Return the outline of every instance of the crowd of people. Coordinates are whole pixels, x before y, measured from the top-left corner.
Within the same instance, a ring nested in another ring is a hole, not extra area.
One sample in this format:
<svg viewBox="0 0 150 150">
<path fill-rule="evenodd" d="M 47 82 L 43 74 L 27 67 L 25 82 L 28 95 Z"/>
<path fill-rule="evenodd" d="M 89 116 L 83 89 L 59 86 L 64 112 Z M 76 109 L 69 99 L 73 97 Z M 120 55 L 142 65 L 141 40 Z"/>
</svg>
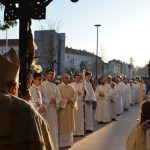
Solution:
<svg viewBox="0 0 150 150">
<path fill-rule="evenodd" d="M 0 108 L 7 116 L 4 122 L 0 122 L 0 140 L 0 149 L 2 148 L 8 150 L 11 146 L 11 150 L 19 150 L 23 147 L 34 150 L 52 150 L 57 150 L 70 147 L 73 143 L 73 136 L 83 136 L 87 133 L 95 131 L 94 130 L 93 120 L 95 119 L 98 124 L 106 124 L 112 121 L 117 121 L 119 115 L 129 110 L 131 106 L 138 104 L 142 93 L 142 99 L 146 101 L 150 100 L 150 93 L 146 83 L 144 81 L 137 79 L 129 79 L 121 76 L 113 77 L 109 76 L 101 77 L 96 80 L 92 78 L 92 74 L 90 71 L 86 71 L 83 75 L 77 73 L 72 76 L 66 73 L 62 75 L 60 81 L 56 77 L 55 70 L 48 68 L 44 79 L 42 75 L 42 70 L 34 70 L 32 77 L 27 79 L 29 95 L 25 101 L 17 97 L 18 93 L 17 75 L 19 67 L 19 61 L 14 65 L 13 63 L 17 61 L 17 56 L 13 50 L 6 56 L 0 56 L 0 63 L 1 71 L 7 64 L 9 67 L 9 71 L 7 68 L 4 74 L 0 76 Z M 0 113 L 0 119 L 3 120 L 3 113 Z M 15 121 L 11 119 L 16 117 Z M 144 110 L 143 106 L 140 110 Z M 11 70 L 11 63 L 13 68 Z M 96 109 L 94 112 L 92 108 Z M 8 149 L 4 148 L 8 146 Z M 9 54 L 11 57 L 8 58 Z M 146 121 L 145 119 L 142 123 Z M 10 55 L 13 54 L 13 57 Z"/>
<path fill-rule="evenodd" d="M 124 77 L 119 76 L 111 78 L 111 76 L 101 77 L 97 80 L 93 80 L 91 71 L 87 71 L 82 75 L 77 73 L 72 76 L 68 74 L 63 74 L 59 81 L 56 77 L 55 71 L 52 69 L 46 69 L 46 76 L 43 82 L 42 80 L 42 74 L 34 72 L 32 83 L 29 90 L 31 97 L 30 101 L 41 114 L 47 121 L 52 131 L 51 134 L 55 149 L 70 147 L 73 143 L 73 136 L 83 136 L 87 133 L 94 132 L 93 119 L 94 119 L 100 124 L 106 124 L 112 121 L 117 121 L 117 116 L 121 115 L 124 111 L 128 111 L 130 108 L 132 106 L 139 103 L 140 95 L 140 87 L 142 83 L 143 98 L 146 98 L 147 88 L 147 84 L 143 81 L 138 79 L 134 79 L 130 80 Z M 93 111 L 93 104 L 96 104 L 96 109 L 97 110 Z"/>
</svg>

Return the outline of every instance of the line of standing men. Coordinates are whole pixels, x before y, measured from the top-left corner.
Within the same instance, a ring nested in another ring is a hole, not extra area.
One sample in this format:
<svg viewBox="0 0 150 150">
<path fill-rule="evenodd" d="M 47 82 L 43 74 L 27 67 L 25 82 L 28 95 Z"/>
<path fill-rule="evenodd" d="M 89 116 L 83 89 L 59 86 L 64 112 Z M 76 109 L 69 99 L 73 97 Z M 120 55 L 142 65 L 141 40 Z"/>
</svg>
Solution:
<svg viewBox="0 0 150 150">
<path fill-rule="evenodd" d="M 55 71 L 52 69 L 48 69 L 46 73 L 46 80 L 41 83 L 41 84 L 37 85 L 33 82 L 29 90 L 32 98 L 32 102 L 36 104 L 36 97 L 34 97 L 34 93 L 39 92 L 40 92 L 42 100 L 41 101 L 42 103 L 38 106 L 41 107 L 41 106 L 45 108 L 41 113 L 46 120 L 48 121 L 51 131 L 52 140 L 55 148 L 55 150 L 57 150 L 60 148 L 69 147 L 72 145 L 73 141 L 74 121 L 74 109 L 76 109 L 76 106 L 77 94 L 71 85 L 69 85 L 69 80 L 70 76 L 68 74 L 64 74 L 62 77 L 62 81 L 58 86 L 54 83 L 53 82 L 55 78 Z M 35 78 L 35 80 L 38 78 L 42 78 L 40 74 L 39 77 Z M 35 87 L 35 90 L 33 90 L 33 87 Z M 40 79 L 39 82 L 41 82 Z"/>
<path fill-rule="evenodd" d="M 55 71 L 51 69 L 48 69 L 46 73 L 46 80 L 42 82 L 38 79 L 41 79 L 41 75 L 35 77 L 35 79 L 33 75 L 33 82 L 29 90 L 31 95 L 34 106 L 37 105 L 36 107 L 46 119 L 48 122 L 50 126 L 52 139 L 54 144 L 55 150 L 59 150 L 57 149 L 62 148 L 70 147 L 73 143 L 73 136 L 76 135 L 80 135 L 80 136 L 84 135 L 84 109 L 83 109 L 84 101 L 85 99 L 85 128 L 87 132 L 92 132 L 93 130 L 93 117 L 92 102 L 96 100 L 94 92 L 91 84 L 90 81 L 92 75 L 90 71 L 85 73 L 85 78 L 84 82 L 82 82 L 81 75 L 77 74 L 75 76 L 75 81 L 69 85 L 70 81 L 70 77 L 67 73 L 62 76 L 61 83 L 57 85 L 53 82 L 55 78 Z M 39 96 L 42 100 L 38 100 L 35 93 L 39 92 L 41 96 Z M 41 104 L 40 105 L 37 103 L 41 102 Z M 37 80 L 38 84 L 35 84 Z M 39 83 L 41 82 L 41 86 Z M 40 108 L 44 108 L 43 110 Z"/>
<path fill-rule="evenodd" d="M 115 82 L 112 82 L 112 78 L 107 76 L 107 82 L 105 78 L 101 78 L 101 83 L 96 88 L 95 93 L 90 80 L 92 76 L 92 72 L 87 71 L 82 81 L 80 74 L 74 74 L 74 81 L 70 84 L 70 76 L 67 74 L 62 75 L 61 84 L 60 82 L 57 86 L 54 82 L 55 76 L 55 71 L 52 69 L 48 69 L 46 73 L 46 80 L 42 82 L 41 81 L 42 76 L 41 75 L 33 77 L 33 82 L 29 90 L 32 98 L 32 102 L 37 109 L 48 122 L 50 127 L 52 139 L 55 149 L 70 147 L 73 143 L 73 136 L 82 136 L 87 132 L 93 132 L 93 107 L 92 103 L 96 101 L 97 103 L 95 118 L 99 123 L 107 123 L 112 119 L 116 120 L 116 114 L 120 114 L 124 112 L 124 108 L 128 109 L 131 102 L 130 97 L 126 98 L 128 101 L 123 100 L 123 93 L 125 97 L 131 94 L 125 94 L 125 85 L 126 83 L 128 88 L 130 86 L 126 82 L 122 83 L 118 77 Z M 39 101 L 36 95 L 39 95 Z"/>
</svg>

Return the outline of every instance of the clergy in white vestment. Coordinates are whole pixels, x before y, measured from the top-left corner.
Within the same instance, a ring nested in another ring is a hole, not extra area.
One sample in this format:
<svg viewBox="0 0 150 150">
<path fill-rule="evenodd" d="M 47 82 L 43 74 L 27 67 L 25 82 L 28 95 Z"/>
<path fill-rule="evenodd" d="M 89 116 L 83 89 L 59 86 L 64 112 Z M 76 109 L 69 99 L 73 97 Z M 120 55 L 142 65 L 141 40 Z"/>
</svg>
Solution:
<svg viewBox="0 0 150 150">
<path fill-rule="evenodd" d="M 128 79 L 124 79 L 125 87 L 125 102 L 124 109 L 127 110 L 130 108 L 131 100 L 131 89 L 129 84 Z"/>
<path fill-rule="evenodd" d="M 46 74 L 46 81 L 43 81 L 40 87 L 41 92 L 44 106 L 46 107 L 46 112 L 44 114 L 45 119 L 48 121 L 51 131 L 52 138 L 55 148 L 55 150 L 59 150 L 59 144 L 58 139 L 59 141 L 58 132 L 58 124 L 57 119 L 58 121 L 57 115 L 57 111 L 61 97 L 59 89 L 56 84 L 53 83 L 53 81 L 55 77 L 55 71 L 52 69 L 47 69 Z"/>
<path fill-rule="evenodd" d="M 135 89 L 135 85 L 134 85 L 132 80 L 129 80 L 129 82 L 131 90 L 131 105 L 134 105 L 134 99 Z"/>
<path fill-rule="evenodd" d="M 33 74 L 33 77 L 32 84 L 29 89 L 29 93 L 31 97 L 31 102 L 35 108 L 39 113 L 41 113 L 45 112 L 45 107 L 41 104 L 43 104 L 42 99 L 40 88 L 41 83 L 42 79 L 42 74 L 35 71 Z"/>
<path fill-rule="evenodd" d="M 119 90 L 119 94 L 121 95 L 123 108 L 124 111 L 125 101 L 125 85 L 123 81 L 123 78 L 121 77 L 119 77 L 120 80 L 119 85 L 120 89 Z"/>
<path fill-rule="evenodd" d="M 110 85 L 112 82 L 112 77 L 110 75 L 105 78 L 106 83 L 105 81 L 105 85 L 106 87 L 107 85 L 108 89 L 112 87 Z"/>
<path fill-rule="evenodd" d="M 85 128 L 86 132 L 92 132 L 93 130 L 93 113 L 92 102 L 95 101 L 96 101 L 96 99 L 94 91 L 92 86 L 90 82 L 91 76 L 92 78 L 92 73 L 88 71 L 86 73 L 85 71 L 85 76 L 84 85 L 87 91 L 85 98 Z"/>
<path fill-rule="evenodd" d="M 111 87 L 109 91 L 109 96 L 108 96 L 110 103 L 109 107 L 110 105 L 109 109 L 110 117 L 111 120 L 112 118 L 112 121 L 116 121 L 117 115 L 116 116 L 117 112 L 117 102 L 118 96 L 119 92 L 118 94 L 118 88 L 117 90 L 116 85 L 113 81 L 112 83 L 111 81 L 110 86 Z"/>
<path fill-rule="evenodd" d="M 66 148 L 71 147 L 71 146 L 73 143 L 73 133 L 75 129 L 74 112 L 76 108 L 77 110 L 77 102 L 76 104 L 77 98 L 77 94 L 73 87 L 69 84 L 69 82 L 70 76 L 68 74 L 64 74 L 62 77 L 62 81 L 58 86 L 61 94 L 61 98 L 60 107 L 58 111 L 58 115 L 59 133 L 59 147 L 62 148 Z"/>
<path fill-rule="evenodd" d="M 74 135 L 76 136 L 80 136 L 84 135 L 84 99 L 83 99 L 86 92 L 85 89 L 84 85 L 81 79 L 81 75 L 79 74 L 75 74 L 74 76 L 74 80 L 76 80 L 72 83 L 71 84 L 77 93 L 78 94 L 77 103 L 78 108 L 77 111 L 73 112 L 75 113 L 75 128 Z"/>
<path fill-rule="evenodd" d="M 118 91 L 118 96 L 116 102 L 117 107 L 117 111 L 116 112 L 118 116 L 123 113 L 124 108 L 123 107 L 122 96 L 121 89 L 122 85 L 120 83 L 120 79 L 118 78 L 116 78 L 116 88 Z"/>
<path fill-rule="evenodd" d="M 107 88 L 110 89 L 111 88 L 111 84 L 113 81 L 112 80 L 112 76 L 110 75 L 109 74 L 106 78 L 106 82 L 105 86 L 109 87 Z M 110 109 L 111 101 L 109 100 L 108 99 L 109 111 Z M 110 121 L 111 119 L 111 118 L 109 115 Z M 110 115 L 110 113 L 108 114 Z"/>
<path fill-rule="evenodd" d="M 135 91 L 134 98 L 134 102 L 135 104 L 139 103 L 140 95 L 140 85 L 139 81 L 135 80 L 134 79 Z"/>
<path fill-rule="evenodd" d="M 108 75 L 110 76 L 107 76 L 106 80 L 106 84 L 109 84 L 109 88 L 112 81 L 112 76 Z"/>
<path fill-rule="evenodd" d="M 109 106 L 109 97 L 108 99 L 110 87 L 109 88 L 107 83 L 106 85 L 106 80 L 103 76 L 100 81 L 100 85 L 96 88 L 95 92 L 97 105 L 96 109 L 95 118 L 99 123 L 108 123 L 110 121 Z"/>
</svg>

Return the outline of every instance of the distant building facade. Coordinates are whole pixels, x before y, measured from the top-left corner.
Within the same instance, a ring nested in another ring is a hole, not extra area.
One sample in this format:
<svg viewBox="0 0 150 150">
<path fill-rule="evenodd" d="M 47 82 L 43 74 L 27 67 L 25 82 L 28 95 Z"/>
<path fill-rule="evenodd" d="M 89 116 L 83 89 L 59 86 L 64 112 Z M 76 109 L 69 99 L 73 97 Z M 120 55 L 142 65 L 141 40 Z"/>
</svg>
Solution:
<svg viewBox="0 0 150 150">
<path fill-rule="evenodd" d="M 47 67 L 53 67 L 56 71 L 57 74 L 60 75 L 64 73 L 65 49 L 65 33 L 58 33 L 54 31 L 56 30 L 43 30 L 39 31 L 35 31 L 34 34 L 34 40 L 37 46 L 36 56 L 37 58 L 38 64 L 40 64 L 45 71 Z"/>
<path fill-rule="evenodd" d="M 19 51 L 19 40 L 17 39 L 8 39 L 6 42 L 6 39 L 0 39 L 0 54 L 2 55 L 7 52 L 12 48 L 15 50 L 16 50 L 17 54 Z"/>
<path fill-rule="evenodd" d="M 71 48 L 66 47 L 65 52 L 65 71 L 68 73 L 77 73 L 75 72 L 82 73 L 84 69 L 85 70 L 88 70 L 92 72 L 95 77 L 96 59 L 96 55 L 95 55 L 92 53 L 90 53 L 85 50 L 79 50 Z M 97 69 L 98 76 L 101 76 L 102 70 L 101 71 L 102 67 L 102 62 L 101 57 L 98 57 L 98 61 L 96 62 L 98 62 Z"/>
<path fill-rule="evenodd" d="M 125 76 L 129 76 L 129 71 L 128 64 L 123 62 L 119 60 L 113 59 L 114 60 L 110 60 L 108 63 L 107 68 L 107 74 L 114 76 L 119 76 L 117 75 Z"/>
<path fill-rule="evenodd" d="M 43 30 L 41 31 L 35 31 L 34 36 L 34 40 L 37 46 L 37 50 L 35 51 L 35 55 L 37 59 L 37 63 L 41 65 L 44 71 L 45 71 L 47 67 L 53 66 L 56 71 L 57 75 L 62 75 L 64 73 L 82 73 L 84 69 L 85 70 L 90 70 L 95 78 L 96 70 L 96 55 L 93 53 L 88 52 L 85 50 L 79 50 L 71 48 L 65 47 L 65 33 L 58 33 L 54 31 L 56 30 Z M 99 77 L 103 75 L 109 75 L 116 76 L 118 75 L 130 77 L 130 78 L 140 76 L 148 76 L 147 67 L 146 65 L 144 68 L 134 68 L 134 66 L 130 64 L 128 64 L 119 60 L 114 59 L 109 61 L 108 63 L 103 62 L 101 58 L 98 55 L 97 60 L 97 76 Z M 18 54 L 19 52 L 19 40 L 17 39 L 8 39 L 7 47 L 6 44 L 6 39 L 0 39 L 0 54 L 3 54 L 2 55 L 7 52 L 10 48 L 14 48 L 15 49 Z"/>
</svg>

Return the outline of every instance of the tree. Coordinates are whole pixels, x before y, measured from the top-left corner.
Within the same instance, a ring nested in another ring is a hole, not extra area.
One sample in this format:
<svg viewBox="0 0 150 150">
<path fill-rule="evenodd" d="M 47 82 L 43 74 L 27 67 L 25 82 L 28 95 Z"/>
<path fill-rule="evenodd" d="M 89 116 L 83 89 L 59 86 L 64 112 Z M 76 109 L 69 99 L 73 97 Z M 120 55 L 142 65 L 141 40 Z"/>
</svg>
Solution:
<svg viewBox="0 0 150 150">
<path fill-rule="evenodd" d="M 4 21 L 4 20 L 3 16 L 0 21 L 0 30 L 4 31 L 10 29 L 8 28 L 12 28 L 15 27 L 17 25 L 17 21 L 16 20 L 12 21 Z M 1 2 L 0 4 L 0 10 L 3 11 L 4 7 L 4 6 Z"/>
<path fill-rule="evenodd" d="M 56 22 L 52 21 L 54 22 L 47 21 L 46 24 L 47 22 L 47 27 L 45 27 L 42 25 L 40 25 L 41 31 L 40 29 L 41 34 L 40 35 L 42 40 L 40 40 L 39 42 L 37 41 L 38 48 L 39 47 L 45 52 L 39 53 L 38 54 L 38 50 L 36 56 L 36 57 L 43 60 L 48 63 L 48 65 L 50 68 L 54 68 L 54 64 L 59 62 L 56 62 L 56 50 L 57 46 L 56 41 L 56 34 L 59 30 L 62 24 L 62 22 L 60 21 Z M 41 45 L 38 45 L 39 44 Z"/>
</svg>

